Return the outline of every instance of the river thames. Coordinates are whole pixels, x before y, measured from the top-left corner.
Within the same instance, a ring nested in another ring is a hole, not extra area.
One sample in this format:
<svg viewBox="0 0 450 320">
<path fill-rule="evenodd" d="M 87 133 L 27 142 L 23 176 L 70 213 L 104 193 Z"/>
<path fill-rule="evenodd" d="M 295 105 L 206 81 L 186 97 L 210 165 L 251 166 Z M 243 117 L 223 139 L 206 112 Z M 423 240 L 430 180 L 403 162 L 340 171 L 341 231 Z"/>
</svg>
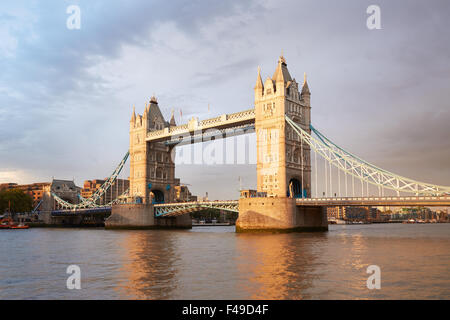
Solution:
<svg viewBox="0 0 450 320">
<path fill-rule="evenodd" d="M 370 225 L 331 225 L 328 233 L 236 234 L 233 227 L 195 227 L 191 230 L 116 231 L 99 229 L 54 229 L 0 230 L 0 299 L 450 299 L 450 224 L 374 224 Z M 69 290 L 66 286 L 68 265 L 78 265 L 81 270 L 81 290 Z M 381 270 L 381 289 L 369 290 L 366 285 L 368 265 L 378 265 Z"/>
</svg>

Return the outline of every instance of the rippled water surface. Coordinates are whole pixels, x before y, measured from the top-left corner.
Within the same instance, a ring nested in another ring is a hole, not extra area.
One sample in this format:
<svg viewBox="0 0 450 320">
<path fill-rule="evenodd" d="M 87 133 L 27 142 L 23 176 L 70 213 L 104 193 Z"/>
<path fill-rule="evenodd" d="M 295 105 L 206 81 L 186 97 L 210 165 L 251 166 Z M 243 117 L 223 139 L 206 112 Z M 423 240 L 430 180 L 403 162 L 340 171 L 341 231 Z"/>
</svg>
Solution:
<svg viewBox="0 0 450 320">
<path fill-rule="evenodd" d="M 257 234 L 236 234 L 233 227 L 197 227 L 190 230 L 115 231 L 99 229 L 54 229 L 0 230 L 0 299 L 375 299 L 450 299 L 450 224 L 374 224 L 369 225 L 330 226 L 330 231 L 325 233 Z M 66 267 L 72 263 L 81 267 L 81 290 L 67 290 L 66 285 Z M 381 290 L 369 290 L 366 286 L 367 275 L 366 268 L 370 265 L 378 265 L 381 269 Z"/>
</svg>

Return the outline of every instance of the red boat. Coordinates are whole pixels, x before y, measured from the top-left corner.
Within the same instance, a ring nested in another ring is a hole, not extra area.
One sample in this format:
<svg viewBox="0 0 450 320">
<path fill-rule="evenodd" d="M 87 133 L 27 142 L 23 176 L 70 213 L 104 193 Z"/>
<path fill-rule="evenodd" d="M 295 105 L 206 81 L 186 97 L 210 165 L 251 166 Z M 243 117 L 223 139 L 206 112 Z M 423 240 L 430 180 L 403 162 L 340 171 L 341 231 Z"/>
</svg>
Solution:
<svg viewBox="0 0 450 320">
<path fill-rule="evenodd" d="M 18 225 L 12 225 L 11 224 L 10 229 L 28 229 L 29 227 L 28 225 L 20 224 Z"/>
<path fill-rule="evenodd" d="M 17 224 L 15 224 L 13 220 L 9 217 L 5 218 L 0 220 L 0 229 L 28 229 L 29 227 L 30 226 L 21 223 Z"/>
<path fill-rule="evenodd" d="M 8 217 L 7 218 L 1 219 L 0 222 L 0 228 L 3 229 L 8 229 L 12 226 L 10 225 L 14 225 L 14 223 L 12 219 Z"/>
</svg>

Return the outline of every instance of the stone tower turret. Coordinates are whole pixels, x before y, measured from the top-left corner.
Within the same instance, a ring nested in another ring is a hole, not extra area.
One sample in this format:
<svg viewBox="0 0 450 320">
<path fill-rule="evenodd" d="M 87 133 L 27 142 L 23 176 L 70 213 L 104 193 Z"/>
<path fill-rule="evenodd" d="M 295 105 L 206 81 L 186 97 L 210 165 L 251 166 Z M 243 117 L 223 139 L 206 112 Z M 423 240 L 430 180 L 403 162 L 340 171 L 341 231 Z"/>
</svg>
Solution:
<svg viewBox="0 0 450 320">
<path fill-rule="evenodd" d="M 134 108 L 130 123 L 130 196 L 139 202 L 148 203 L 153 203 L 172 202 L 175 195 L 174 187 L 178 181 L 175 178 L 175 164 L 173 163 L 171 155 L 173 147 L 168 146 L 161 142 L 148 143 L 146 139 L 148 131 L 163 130 L 169 126 L 169 122 L 165 120 L 159 108 L 156 97 L 152 96 L 148 104 L 147 103 L 142 115 L 136 115 Z"/>
<path fill-rule="evenodd" d="M 264 91 L 264 87 L 261 76 L 260 71 L 261 70 L 259 66 L 258 68 L 258 73 L 255 88 L 254 87 L 255 93 L 255 101 L 261 99 L 263 95 Z"/>
<path fill-rule="evenodd" d="M 291 127 L 286 124 L 285 115 L 287 115 L 304 129 L 310 132 L 309 126 L 310 122 L 310 92 L 305 80 L 301 96 L 296 80 L 291 78 L 285 58 L 281 56 L 278 61 L 277 67 L 271 79 L 267 78 L 263 86 L 259 69 L 255 92 L 255 126 L 257 137 L 257 188 L 259 192 L 266 192 L 268 196 L 285 197 L 309 197 L 311 188 L 310 150 L 308 145 L 302 143 Z"/>
</svg>

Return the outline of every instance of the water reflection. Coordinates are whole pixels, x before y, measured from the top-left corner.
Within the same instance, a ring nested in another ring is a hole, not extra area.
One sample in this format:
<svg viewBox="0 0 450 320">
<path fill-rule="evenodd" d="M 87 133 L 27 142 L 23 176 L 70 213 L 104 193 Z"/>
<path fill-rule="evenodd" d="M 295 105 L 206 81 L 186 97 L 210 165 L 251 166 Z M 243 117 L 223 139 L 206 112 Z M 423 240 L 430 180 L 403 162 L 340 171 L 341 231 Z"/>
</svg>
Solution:
<svg viewBox="0 0 450 320">
<path fill-rule="evenodd" d="M 313 233 L 311 234 L 276 234 L 256 235 L 246 234 L 240 235 L 237 247 L 238 254 L 237 267 L 239 271 L 248 282 L 242 282 L 240 290 L 245 290 L 251 299 L 298 299 L 309 298 L 307 291 L 320 274 L 320 264 L 316 260 L 323 253 L 320 246 L 316 246 L 316 242 L 323 242 L 327 235 L 323 233 Z"/>
<path fill-rule="evenodd" d="M 202 227 L 184 231 L 164 230 L 128 231 L 65 229 L 31 229 L 26 232 L 0 232 L 0 299 L 291 299 L 450 299 L 450 224 L 420 225 L 405 225 L 330 226 L 329 233 L 253 234 L 236 234 L 233 227 Z M 82 272 L 82 290 L 68 290 L 66 286 L 66 267 L 71 264 L 80 265 Z M 367 276 L 366 267 L 373 264 L 381 268 L 381 290 L 369 290 L 366 286 Z"/>
<path fill-rule="evenodd" d="M 176 271 L 173 265 L 175 260 L 174 251 L 174 239 L 168 232 L 160 231 L 134 231 L 126 233 L 118 243 L 122 248 L 123 255 L 121 259 L 123 265 L 120 269 L 120 282 L 116 289 L 119 293 L 121 298 L 126 299 L 167 299 L 172 295 L 172 291 L 176 289 L 176 283 L 173 281 Z"/>
</svg>

